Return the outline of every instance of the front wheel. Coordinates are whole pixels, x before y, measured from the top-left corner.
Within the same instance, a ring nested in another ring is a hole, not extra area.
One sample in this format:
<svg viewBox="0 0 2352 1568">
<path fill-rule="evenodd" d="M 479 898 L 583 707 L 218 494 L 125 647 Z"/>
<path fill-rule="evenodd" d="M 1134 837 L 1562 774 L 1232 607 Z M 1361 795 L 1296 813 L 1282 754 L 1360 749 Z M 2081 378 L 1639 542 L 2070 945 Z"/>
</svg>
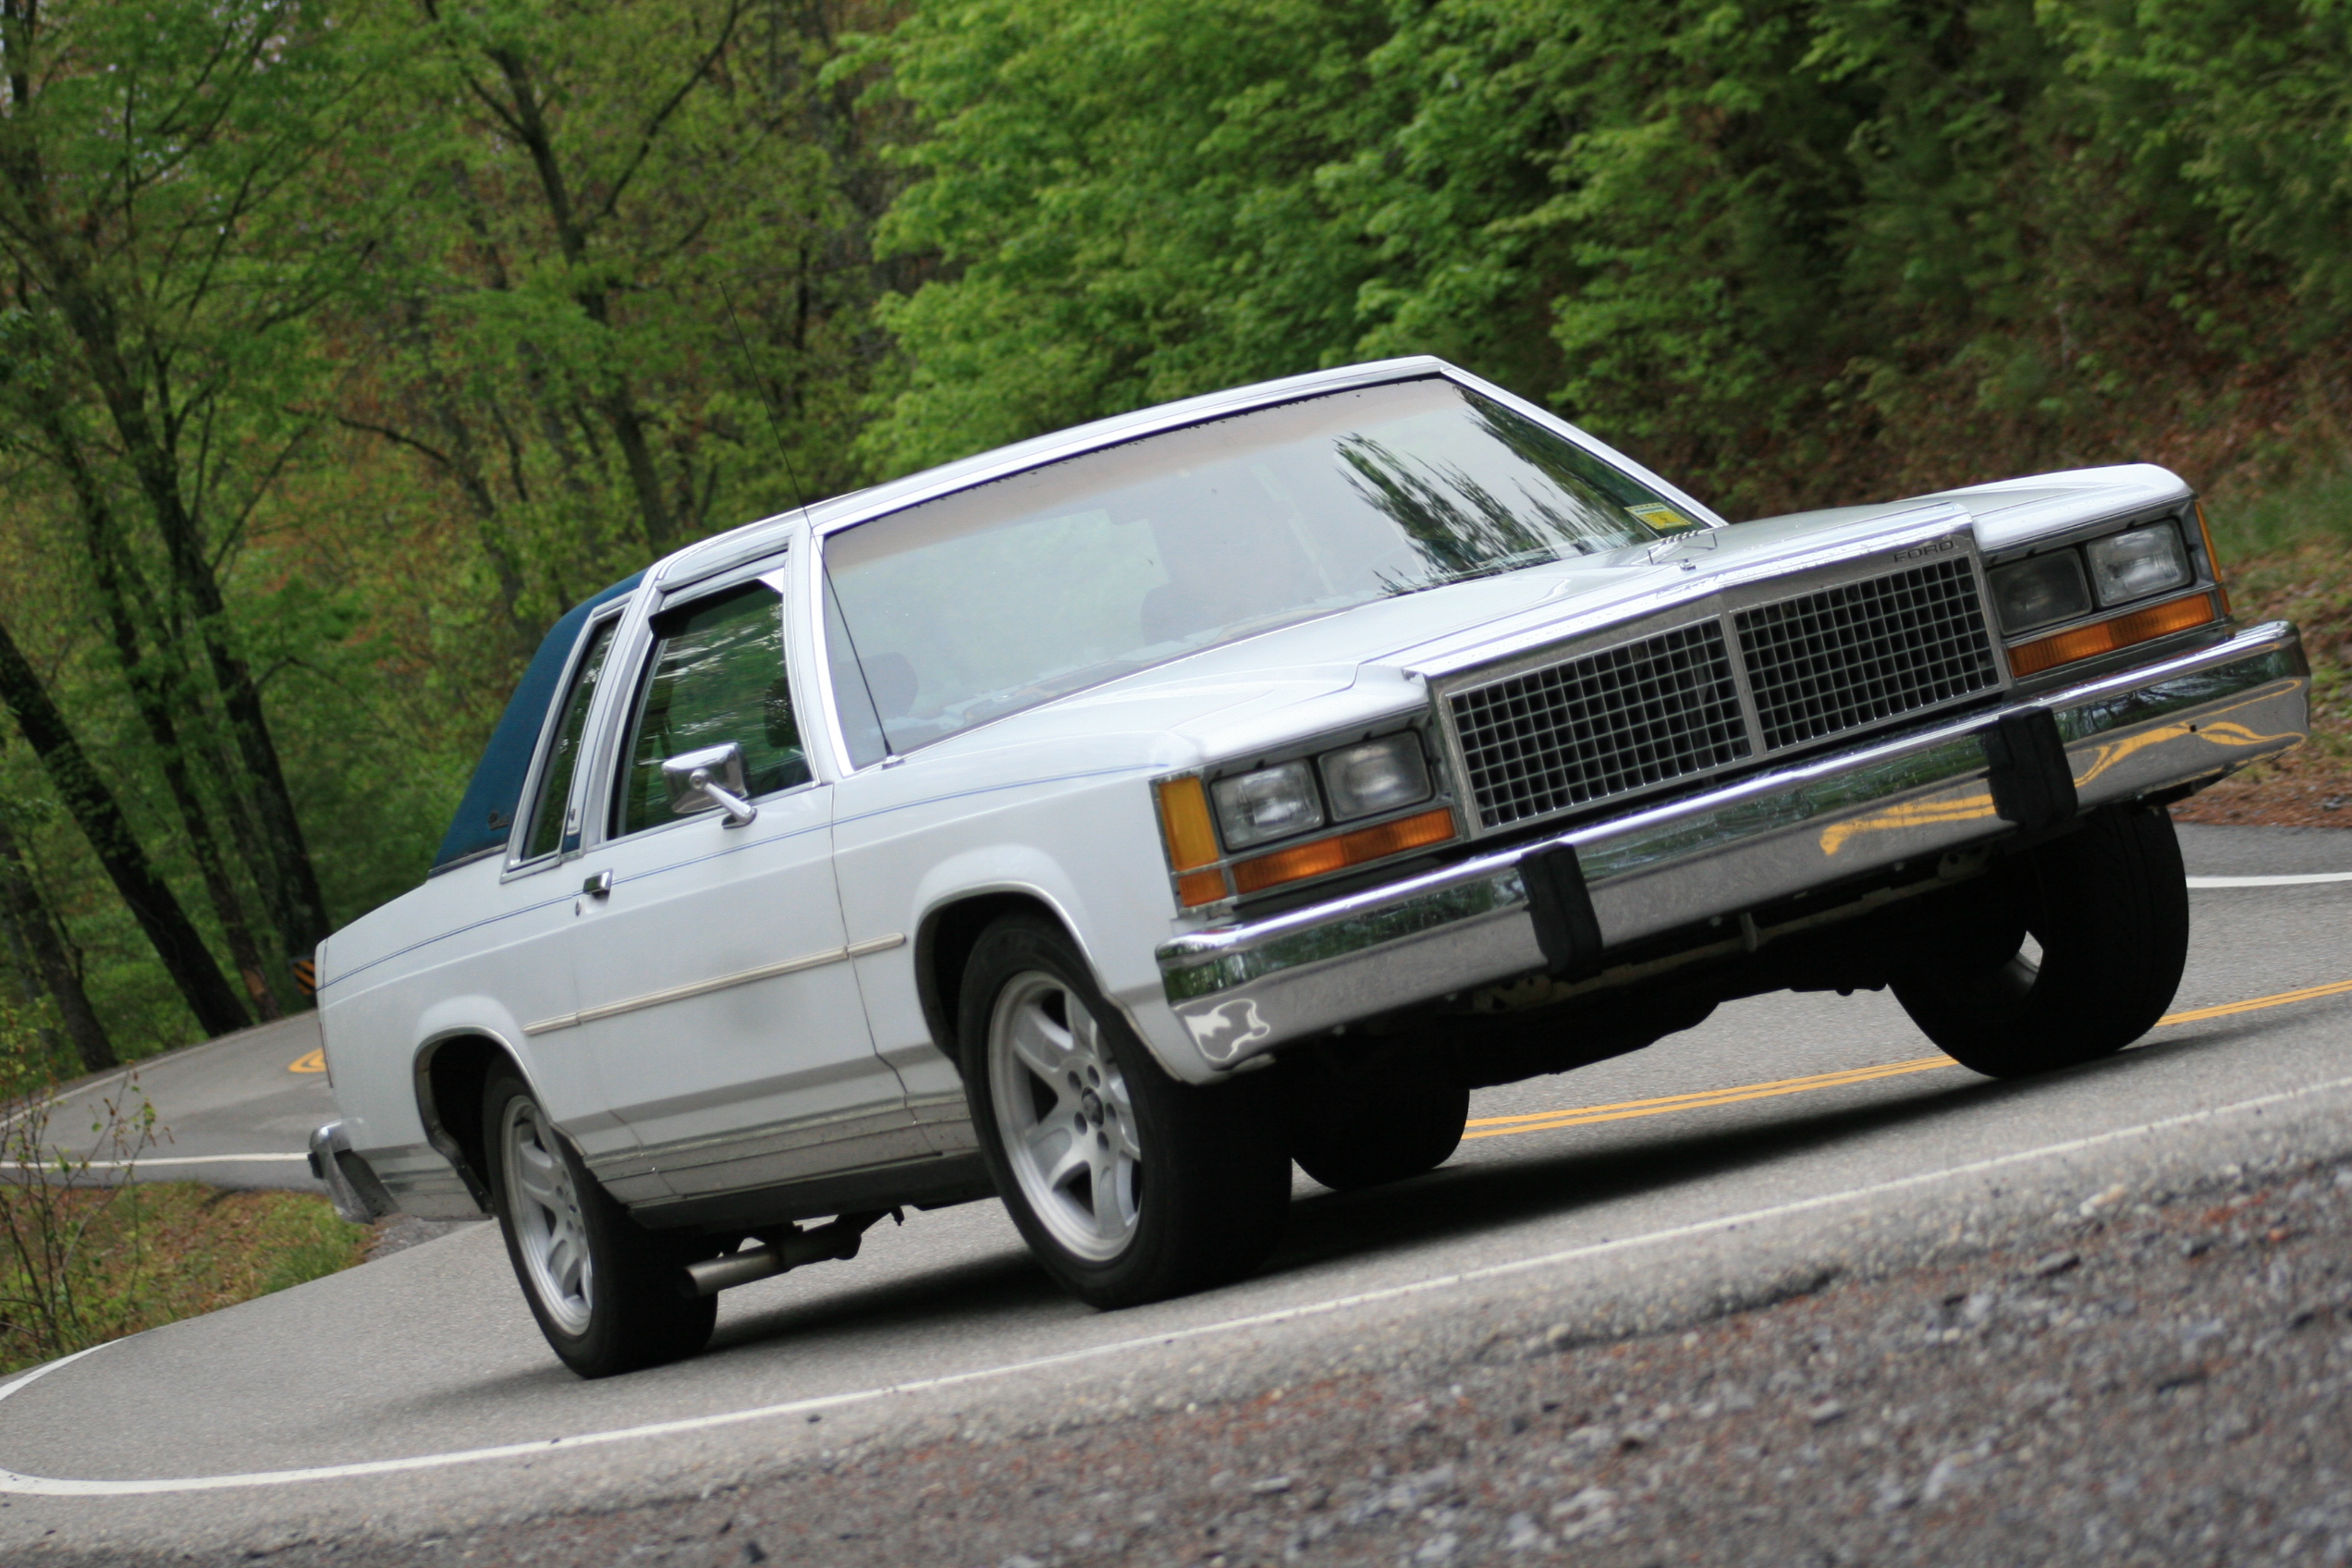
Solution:
<svg viewBox="0 0 2352 1568">
<path fill-rule="evenodd" d="M 1059 1282 L 1090 1305 L 1111 1309 L 1170 1297 L 1241 1278 L 1261 1263 L 1279 1239 L 1289 1200 L 1288 1165 L 1264 1084 L 1248 1080 L 1211 1086 L 1191 1086 L 1170 1079 L 1100 994 L 1083 959 L 1061 929 L 1039 918 L 1014 916 L 988 927 L 975 946 L 964 975 L 958 1013 L 971 1111 L 996 1185 L 1029 1247 Z"/>
<path fill-rule="evenodd" d="M 2185 874 L 2172 822 L 2162 807 L 2111 807 L 2092 813 L 2075 833 L 2006 859 L 1954 904 L 1951 929 L 1927 928 L 1933 950 L 1892 983 L 1897 1000 L 1929 1038 L 1961 1063 L 1991 1077 L 2019 1077 L 2083 1062 L 2120 1050 L 2158 1023 L 2176 993 L 2187 958 L 2189 915 Z M 2027 933 L 2040 944 L 2038 960 L 2023 950 Z"/>
<path fill-rule="evenodd" d="M 485 1088 L 484 1120 L 493 1196 L 511 1264 L 541 1330 L 562 1361 L 582 1378 L 601 1378 L 693 1355 L 706 1344 L 717 1317 L 716 1297 L 683 1295 L 678 1283 L 687 1256 L 680 1248 L 637 1224 L 594 1180 L 519 1075 L 509 1069 L 493 1073 Z"/>
</svg>

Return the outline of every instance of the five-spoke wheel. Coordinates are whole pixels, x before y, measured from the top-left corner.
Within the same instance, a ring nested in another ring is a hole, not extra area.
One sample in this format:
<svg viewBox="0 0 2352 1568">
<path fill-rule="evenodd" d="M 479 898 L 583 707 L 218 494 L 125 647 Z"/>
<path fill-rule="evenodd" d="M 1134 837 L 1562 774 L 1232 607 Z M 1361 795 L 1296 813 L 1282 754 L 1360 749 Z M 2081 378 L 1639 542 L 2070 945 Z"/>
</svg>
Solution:
<svg viewBox="0 0 2352 1568">
<path fill-rule="evenodd" d="M 565 1331 L 578 1335 L 585 1330 L 592 1316 L 594 1273 L 577 1188 L 568 1164 L 535 1100 L 526 1094 L 508 1098 L 496 1142 L 503 1165 L 519 1257 L 533 1296 Z"/>
<path fill-rule="evenodd" d="M 1050 974 L 1030 970 L 1016 975 L 1000 989 L 988 1032 L 988 1077 L 1008 1163 L 1027 1203 L 1056 1239 L 1075 1256 L 1097 1262 L 1115 1257 L 1126 1247 L 1137 1225 L 1142 1154 L 1125 1076 L 1106 1047 L 1102 1027 L 1081 998 Z"/>
<path fill-rule="evenodd" d="M 1068 1289 L 1096 1306 L 1116 1307 L 1180 1294 L 1239 1277 L 1258 1266 L 1277 1241 L 1288 1207 L 1289 1165 L 1268 1086 L 1249 1079 L 1200 1087 L 1179 1083 L 1159 1067 L 1100 990 L 1065 932 L 1040 916 L 1003 918 L 981 935 L 965 969 L 958 1015 L 969 1105 L 998 1188 L 1034 1254 Z"/>
<path fill-rule="evenodd" d="M 492 1072 L 485 1087 L 482 1119 L 492 1193 L 511 1264 L 543 1334 L 567 1366 L 583 1377 L 604 1377 L 694 1354 L 704 1345 L 716 1322 L 716 1297 L 688 1295 L 680 1286 L 694 1244 L 644 1230 L 597 1184 L 519 1073 L 510 1065 Z"/>
</svg>

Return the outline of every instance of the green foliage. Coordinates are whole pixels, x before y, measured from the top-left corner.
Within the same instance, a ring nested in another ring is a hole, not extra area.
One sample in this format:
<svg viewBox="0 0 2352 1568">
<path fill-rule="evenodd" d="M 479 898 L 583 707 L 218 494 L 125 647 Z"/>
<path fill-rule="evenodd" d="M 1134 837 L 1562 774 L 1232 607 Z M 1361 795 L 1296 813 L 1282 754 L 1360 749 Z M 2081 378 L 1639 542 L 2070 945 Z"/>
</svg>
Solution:
<svg viewBox="0 0 2352 1568">
<path fill-rule="evenodd" d="M 155 1112 L 129 1074 L 100 1098 L 86 1134 L 60 1126 L 50 1100 L 55 1086 L 47 1049 L 28 1020 L 0 1010 L 0 1365 L 20 1365 L 67 1354 L 115 1336 L 137 1315 L 142 1260 L 137 1220 L 138 1196 L 109 1168 L 129 1168 L 157 1139 Z M 107 1243 L 120 1255 L 107 1270 Z"/>
<path fill-rule="evenodd" d="M 1317 178 L 1379 123 L 1382 89 L 1366 59 L 1386 29 L 1379 6 L 1343 0 L 1156 0 L 1112 7 L 1072 0 L 981 0 L 921 8 L 887 46 L 897 87 L 923 110 L 925 130 L 904 155 L 922 177 L 891 211 L 879 241 L 889 251 L 936 254 L 953 274 L 885 300 L 879 316 L 904 347 L 904 382 L 863 447 L 877 467 L 894 472 L 1120 410 L 1315 366 L 1348 351 L 1357 289 L 1371 274 L 1371 245 L 1333 224 Z"/>
<path fill-rule="evenodd" d="M 1045 0 L 934 0 L 889 43 L 895 88 L 913 104 L 925 135 L 906 154 L 921 173 L 886 232 L 944 263 L 921 291 L 888 303 L 906 383 L 863 441 L 876 464 L 894 470 L 1187 390 L 1383 353 L 1437 351 L 1554 405 L 1744 513 L 2052 466 L 2161 454 L 2219 471 L 2260 453 L 2281 368 L 2344 337 L 2345 70 L 2344 9 L 2327 0 L 2036 6 L 2031 0 L 1707 0 L 1631 7 L 1588 0 L 1464 0 L 1229 10 L 1208 0 L 1109 11 Z"/>
<path fill-rule="evenodd" d="M 276 1217 L 276 1223 L 265 1228 L 265 1245 L 256 1294 L 271 1293 L 351 1268 L 367 1235 L 365 1229 L 342 1219 L 324 1203 L 290 1207 Z"/>
<path fill-rule="evenodd" d="M 40 670 L 157 870 L 235 968 L 238 931 L 284 914 L 228 655 L 249 670 L 329 916 L 342 921 L 414 883 L 521 666 L 557 615 L 665 548 L 871 480 L 1144 404 L 1368 357 L 1433 351 L 1558 409 L 1740 516 L 2081 463 L 2154 459 L 2210 491 L 2230 547 L 2337 548 L 2352 395 L 2341 370 L 2352 316 L 2352 6 L 2340 0 L 0 0 L 0 616 Z M 134 1056 L 191 1036 L 189 1011 L 23 747 L 0 747 L 0 811 L 107 1030 Z M 42 987 L 17 960 L 0 963 L 0 999 L 31 1007 Z M 178 738 L 161 741 L 140 692 L 165 692 Z M 190 596 L 190 540 L 220 597 Z M 211 875 L 190 824 L 206 815 L 219 845 Z M 110 594 L 129 606 L 134 647 L 110 630 Z M 166 771 L 189 763 L 195 813 Z"/>
</svg>

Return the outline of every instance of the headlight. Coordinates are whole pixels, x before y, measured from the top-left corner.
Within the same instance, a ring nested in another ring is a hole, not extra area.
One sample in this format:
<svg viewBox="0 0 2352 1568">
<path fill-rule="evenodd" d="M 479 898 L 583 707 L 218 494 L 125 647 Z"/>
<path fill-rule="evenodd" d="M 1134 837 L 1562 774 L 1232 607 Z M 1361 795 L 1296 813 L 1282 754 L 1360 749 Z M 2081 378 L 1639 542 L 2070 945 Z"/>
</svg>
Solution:
<svg viewBox="0 0 2352 1568">
<path fill-rule="evenodd" d="M 1235 849 L 1320 827 L 1326 818 L 1308 762 L 1301 760 L 1217 781 L 1211 788 L 1227 848 Z"/>
<path fill-rule="evenodd" d="M 1418 738 L 1409 731 L 1323 753 L 1318 762 L 1334 821 L 1345 821 L 1407 805 L 1427 798 L 1432 789 Z"/>
<path fill-rule="evenodd" d="M 2003 630 L 2012 635 L 2089 612 L 2092 606 L 2080 562 L 2073 550 L 2062 550 L 1995 570 L 1989 577 Z"/>
<path fill-rule="evenodd" d="M 2091 542 L 2087 547 L 2092 578 L 2101 605 L 2113 605 L 2137 599 L 2189 582 L 2192 575 L 2178 530 L 2168 521 Z"/>
</svg>

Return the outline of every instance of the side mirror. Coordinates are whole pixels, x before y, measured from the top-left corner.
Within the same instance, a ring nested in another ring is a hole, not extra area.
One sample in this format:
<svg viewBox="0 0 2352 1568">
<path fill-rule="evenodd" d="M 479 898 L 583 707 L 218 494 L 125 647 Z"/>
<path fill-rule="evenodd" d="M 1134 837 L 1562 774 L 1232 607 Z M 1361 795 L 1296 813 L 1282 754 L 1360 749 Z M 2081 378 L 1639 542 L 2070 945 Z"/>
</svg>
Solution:
<svg viewBox="0 0 2352 1568">
<path fill-rule="evenodd" d="M 662 763 L 662 773 L 673 815 L 689 815 L 720 808 L 727 813 L 729 828 L 745 826 L 757 816 L 757 808 L 745 800 L 746 778 L 741 743 L 730 741 L 670 757 Z"/>
</svg>

